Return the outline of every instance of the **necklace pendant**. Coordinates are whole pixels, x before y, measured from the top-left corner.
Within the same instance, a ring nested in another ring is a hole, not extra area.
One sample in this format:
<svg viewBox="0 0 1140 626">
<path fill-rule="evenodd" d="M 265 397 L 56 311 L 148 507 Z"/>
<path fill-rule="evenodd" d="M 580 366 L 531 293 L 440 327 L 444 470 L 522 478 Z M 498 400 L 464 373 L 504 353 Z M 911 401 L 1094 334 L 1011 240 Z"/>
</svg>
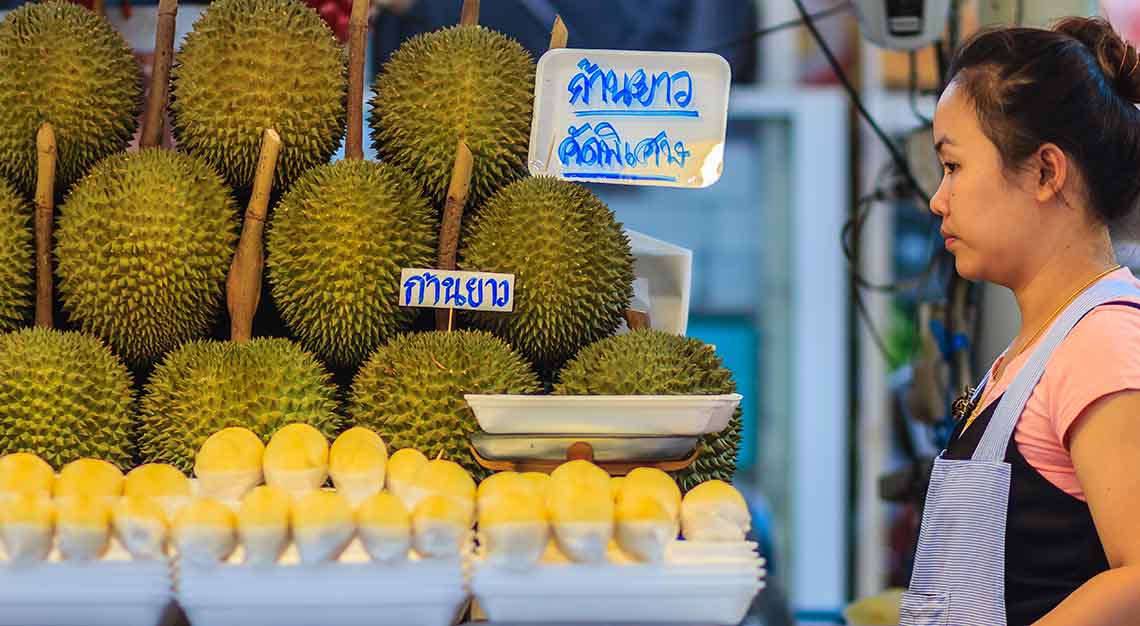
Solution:
<svg viewBox="0 0 1140 626">
<path fill-rule="evenodd" d="M 960 421 L 968 416 L 974 410 L 976 402 L 973 400 L 976 390 L 974 387 L 969 387 L 954 400 L 951 406 L 951 415 L 955 422 Z"/>
</svg>

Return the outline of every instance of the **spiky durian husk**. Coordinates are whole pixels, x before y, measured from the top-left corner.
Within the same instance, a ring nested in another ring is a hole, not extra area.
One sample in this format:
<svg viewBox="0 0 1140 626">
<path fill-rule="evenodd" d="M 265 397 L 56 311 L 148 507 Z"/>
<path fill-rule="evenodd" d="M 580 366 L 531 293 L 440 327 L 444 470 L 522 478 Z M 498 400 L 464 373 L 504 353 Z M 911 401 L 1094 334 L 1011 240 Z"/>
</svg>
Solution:
<svg viewBox="0 0 1140 626">
<path fill-rule="evenodd" d="M 439 455 L 461 464 L 477 477 L 487 473 L 470 455 L 468 437 L 479 428 L 473 412 L 464 399 L 464 393 L 527 394 L 539 392 L 539 382 L 527 362 L 499 339 L 480 331 L 434 331 L 399 336 L 375 352 L 363 366 L 352 383 L 349 417 L 355 424 L 368 427 L 380 434 L 392 449 L 415 448 L 431 459 Z"/>
<path fill-rule="evenodd" d="M 438 237 L 437 215 L 410 177 L 390 164 L 344 160 L 309 171 L 298 180 L 276 208 L 267 233 L 268 271 L 272 294 L 286 324 L 305 346 L 334 366 L 354 368 L 383 343 L 410 326 L 416 311 L 399 306 L 399 281 L 402 267 L 434 267 Z"/>
<path fill-rule="evenodd" d="M 547 177 L 534 177 L 515 182 L 499 192 L 473 218 L 462 242 L 461 269 L 515 274 L 514 312 L 510 313 L 474 312 L 464 316 L 478 326 L 493 331 L 544 370 L 554 369 L 585 346 L 616 331 L 632 298 L 634 262 L 629 240 L 609 208 L 584 186 Z"/>
<path fill-rule="evenodd" d="M 77 184 L 60 209 L 56 249 L 61 301 L 70 318 L 86 331 L 104 339 L 119 354 L 131 364 L 146 364 L 184 343 L 208 334 L 222 305 L 227 271 L 237 242 L 237 208 L 224 181 L 199 158 L 153 147 L 134 153 L 121 153 L 105 159 Z"/>
<path fill-rule="evenodd" d="M 30 195 L 35 190 L 37 165 L 36 138 L 39 127 L 45 122 L 52 123 L 57 143 L 56 189 L 65 189 L 99 160 L 124 148 L 135 131 L 141 106 L 142 74 L 127 42 L 110 24 L 86 8 L 67 2 L 27 3 L 11 12 L 0 24 L 0 177 L 8 178 L 22 193 Z"/>
<path fill-rule="evenodd" d="M 0 333 L 14 330 L 29 320 L 35 295 L 34 272 L 34 234 L 32 228 L 32 210 L 16 190 L 0 177 Z"/>
<path fill-rule="evenodd" d="M 185 472 L 191 471 L 197 451 L 209 436 L 225 427 L 238 426 L 247 428 L 266 441 L 280 427 L 297 422 L 310 424 L 331 438 L 337 431 L 339 420 L 336 414 L 335 387 L 330 383 L 331 377 L 313 356 L 288 340 L 277 338 L 257 338 L 245 343 L 206 341 L 194 341 L 171 353 L 157 366 L 145 389 L 139 424 L 139 445 L 145 462 L 169 462 Z"/>
<path fill-rule="evenodd" d="M 219 0 L 211 4 L 182 43 L 172 74 L 172 127 L 182 149 L 202 157 L 236 188 L 250 188 L 256 167 L 263 130 L 271 127 L 279 133 L 283 145 L 275 174 L 274 187 L 285 188 L 305 170 L 327 162 L 336 151 L 344 132 L 347 73 L 344 51 L 318 13 L 298 0 Z"/>
<path fill-rule="evenodd" d="M 103 459 L 123 468 L 130 466 L 132 452 L 130 439 L 133 420 L 134 400 L 130 374 L 124 364 L 98 339 L 82 333 L 33 328 L 0 335 L 0 455 L 22 451 L 35 453 L 58 469 L 70 461 L 84 457 Z"/>
<path fill-rule="evenodd" d="M 646 329 L 606 338 L 583 349 L 560 371 L 554 394 L 579 395 L 630 395 L 721 394 L 736 393 L 731 371 L 723 367 L 722 361 L 711 346 L 697 339 Z M 673 475 L 683 490 L 687 491 L 701 482 L 717 479 L 729 482 L 733 479 L 741 437 L 740 412 L 738 408 L 725 430 L 720 433 L 703 435 L 699 444 L 700 454 L 692 466 Z"/>
<path fill-rule="evenodd" d="M 381 158 L 409 170 L 434 202 L 441 203 L 446 196 L 458 140 L 463 139 L 474 156 L 469 206 L 476 206 L 500 188 L 525 173 L 531 123 L 535 65 L 529 53 L 515 41 L 490 29 L 474 25 L 451 27 L 409 38 L 393 53 L 375 80 L 370 122 L 374 147 Z"/>
</svg>

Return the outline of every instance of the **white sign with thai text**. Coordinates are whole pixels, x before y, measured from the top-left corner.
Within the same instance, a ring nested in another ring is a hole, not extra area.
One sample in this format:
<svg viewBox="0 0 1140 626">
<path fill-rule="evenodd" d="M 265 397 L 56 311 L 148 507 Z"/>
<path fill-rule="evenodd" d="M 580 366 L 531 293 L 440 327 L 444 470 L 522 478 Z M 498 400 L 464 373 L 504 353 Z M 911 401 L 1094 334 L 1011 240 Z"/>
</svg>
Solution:
<svg viewBox="0 0 1140 626">
<path fill-rule="evenodd" d="M 509 274 L 461 271 L 447 271 L 428 268 L 404 268 L 401 273 L 400 306 L 508 312 L 513 311 L 515 275 Z"/>
</svg>

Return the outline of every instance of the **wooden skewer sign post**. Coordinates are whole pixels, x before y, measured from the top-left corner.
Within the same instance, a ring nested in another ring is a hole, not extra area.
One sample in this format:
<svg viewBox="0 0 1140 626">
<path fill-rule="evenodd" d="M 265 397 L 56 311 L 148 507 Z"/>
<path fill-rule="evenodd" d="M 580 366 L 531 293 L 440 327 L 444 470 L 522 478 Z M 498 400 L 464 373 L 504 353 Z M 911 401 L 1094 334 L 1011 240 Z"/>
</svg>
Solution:
<svg viewBox="0 0 1140 626">
<path fill-rule="evenodd" d="M 35 325 L 49 328 L 53 326 L 53 296 L 51 247 L 57 155 L 57 145 L 53 126 L 45 122 L 38 131 L 36 140 L 37 150 L 37 181 L 35 197 L 36 298 Z"/>
</svg>

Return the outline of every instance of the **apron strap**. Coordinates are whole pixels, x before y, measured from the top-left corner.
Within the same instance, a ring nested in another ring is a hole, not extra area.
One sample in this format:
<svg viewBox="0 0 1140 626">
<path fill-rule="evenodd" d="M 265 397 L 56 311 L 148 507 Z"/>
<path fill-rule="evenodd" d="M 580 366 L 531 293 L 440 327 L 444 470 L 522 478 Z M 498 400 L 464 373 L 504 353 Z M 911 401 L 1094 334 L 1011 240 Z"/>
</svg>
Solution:
<svg viewBox="0 0 1140 626">
<path fill-rule="evenodd" d="M 999 462 L 1004 460 L 1007 447 L 1018 420 L 1029 398 L 1044 372 L 1047 364 L 1056 348 L 1083 317 L 1098 306 L 1123 297 L 1140 297 L 1140 289 L 1130 283 L 1118 280 L 1107 280 L 1099 282 L 1078 296 L 1060 316 L 1038 346 L 998 402 L 995 412 L 972 457 L 973 460 Z M 988 381 L 983 380 L 981 387 Z"/>
</svg>

